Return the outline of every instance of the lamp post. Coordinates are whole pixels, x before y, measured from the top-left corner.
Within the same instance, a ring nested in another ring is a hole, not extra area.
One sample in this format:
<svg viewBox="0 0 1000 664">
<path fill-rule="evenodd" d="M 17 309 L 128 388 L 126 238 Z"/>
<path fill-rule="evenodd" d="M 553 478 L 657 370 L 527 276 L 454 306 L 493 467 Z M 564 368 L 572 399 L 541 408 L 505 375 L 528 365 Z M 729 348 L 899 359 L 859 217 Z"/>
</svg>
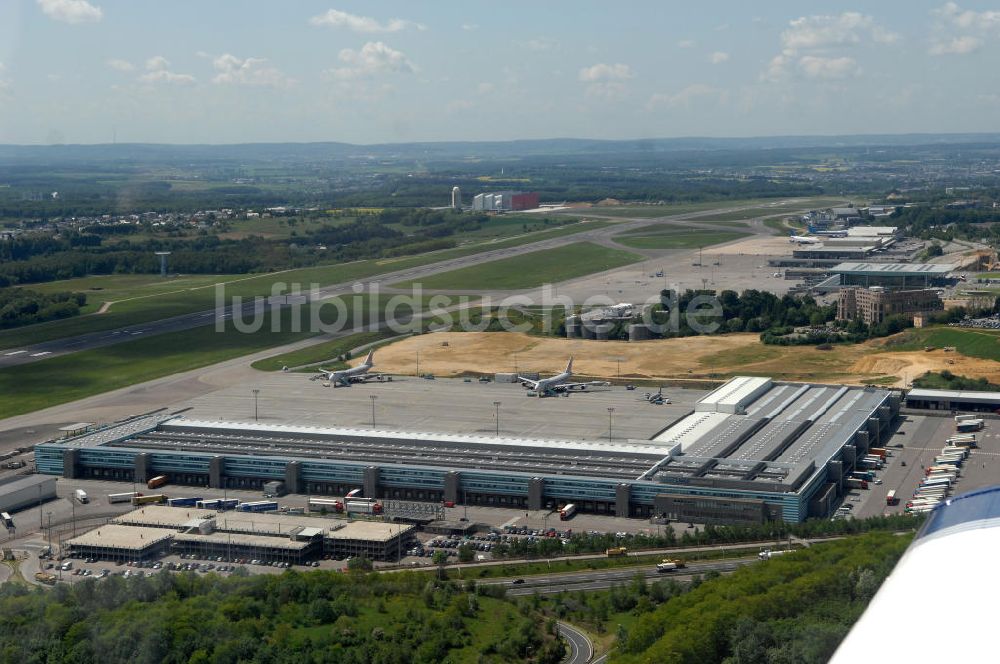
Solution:
<svg viewBox="0 0 1000 664">
<path fill-rule="evenodd" d="M 615 407 L 608 407 L 607 409 L 609 417 L 609 433 L 608 437 L 610 442 L 612 439 L 612 433 L 613 415 L 615 411 Z"/>
<path fill-rule="evenodd" d="M 252 388 L 252 392 L 254 399 L 254 417 L 256 423 L 258 420 L 258 395 L 260 390 L 257 388 Z"/>
<path fill-rule="evenodd" d="M 502 402 L 498 401 L 494 401 L 493 404 L 495 407 L 496 432 L 496 436 L 499 437 L 499 408 Z"/>
<path fill-rule="evenodd" d="M 372 416 L 372 425 L 373 429 L 376 425 L 375 412 L 375 403 L 377 399 L 377 395 L 370 395 L 371 402 Z"/>
</svg>

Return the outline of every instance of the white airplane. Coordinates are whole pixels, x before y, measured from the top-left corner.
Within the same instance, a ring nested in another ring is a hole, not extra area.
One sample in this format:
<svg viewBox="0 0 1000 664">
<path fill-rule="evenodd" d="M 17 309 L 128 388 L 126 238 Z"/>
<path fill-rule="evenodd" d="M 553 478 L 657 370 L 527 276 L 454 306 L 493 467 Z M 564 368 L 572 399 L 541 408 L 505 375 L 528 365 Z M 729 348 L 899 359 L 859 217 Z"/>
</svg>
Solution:
<svg viewBox="0 0 1000 664">
<path fill-rule="evenodd" d="M 813 237 L 803 236 L 792 234 L 789 239 L 790 243 L 801 244 L 816 244 L 821 243 L 819 239 Z"/>
<path fill-rule="evenodd" d="M 518 379 L 525 388 L 535 391 L 538 397 L 575 390 L 584 391 L 589 387 L 604 386 L 611 385 L 606 381 L 594 381 L 579 383 L 565 383 L 572 375 L 572 368 L 573 358 L 571 357 L 564 372 L 558 374 L 552 377 L 538 380 L 534 380 L 518 376 Z"/>
<path fill-rule="evenodd" d="M 311 380 L 323 379 L 326 381 L 324 385 L 335 387 L 342 385 L 349 386 L 353 383 L 375 380 L 380 381 L 391 380 L 391 377 L 381 374 L 368 374 L 369 370 L 374 366 L 373 358 L 374 350 L 370 350 L 364 362 L 358 366 L 343 370 L 331 371 L 320 369 L 319 374 L 311 378 Z"/>
</svg>

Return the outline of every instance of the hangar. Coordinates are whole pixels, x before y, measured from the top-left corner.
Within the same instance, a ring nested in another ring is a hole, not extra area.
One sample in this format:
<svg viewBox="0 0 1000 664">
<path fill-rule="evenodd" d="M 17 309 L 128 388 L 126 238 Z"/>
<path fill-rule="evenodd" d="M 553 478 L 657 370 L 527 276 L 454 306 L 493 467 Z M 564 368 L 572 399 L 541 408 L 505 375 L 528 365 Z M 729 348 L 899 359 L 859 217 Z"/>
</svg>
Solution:
<svg viewBox="0 0 1000 664">
<path fill-rule="evenodd" d="M 747 523 L 778 519 L 794 522 L 827 514 L 859 457 L 885 439 L 899 408 L 899 394 L 884 389 L 812 384 L 782 383 L 763 377 L 736 377 L 710 393 L 648 440 L 555 440 L 479 435 L 197 420 L 165 414 L 140 417 L 71 438 L 39 444 L 35 450 L 38 472 L 55 475 L 141 482 L 163 473 L 175 484 L 221 488 L 261 488 L 266 481 L 283 480 L 290 493 L 340 496 L 359 487 L 371 498 L 472 504 L 538 510 L 572 502 L 582 511 L 628 517 L 661 516 L 703 522 Z"/>
</svg>

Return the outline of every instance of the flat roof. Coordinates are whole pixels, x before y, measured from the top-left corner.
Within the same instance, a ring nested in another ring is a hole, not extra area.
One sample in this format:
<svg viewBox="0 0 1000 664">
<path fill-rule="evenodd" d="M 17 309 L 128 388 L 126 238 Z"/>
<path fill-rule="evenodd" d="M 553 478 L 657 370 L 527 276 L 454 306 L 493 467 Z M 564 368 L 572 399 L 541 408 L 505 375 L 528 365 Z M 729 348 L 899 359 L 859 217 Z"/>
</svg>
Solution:
<svg viewBox="0 0 1000 664">
<path fill-rule="evenodd" d="M 913 388 L 907 394 L 907 398 L 931 400 L 942 399 L 961 401 L 967 401 L 981 403 L 1000 403 L 1000 392 L 980 391 L 971 391 L 967 390 L 959 391 L 916 388 Z"/>
<path fill-rule="evenodd" d="M 881 263 L 859 262 L 843 262 L 833 267 L 831 271 L 835 273 L 850 274 L 883 275 L 916 276 L 930 275 L 935 276 L 942 276 L 951 272 L 956 269 L 956 265 L 941 263 Z"/>
<path fill-rule="evenodd" d="M 197 527 L 203 521 L 214 520 L 216 531 L 274 536 L 287 536 L 296 529 L 318 528 L 322 531 L 340 522 L 327 518 L 293 515 L 277 512 L 242 512 L 233 510 L 221 512 L 193 508 L 149 505 L 112 519 L 117 523 L 177 529 Z"/>
<path fill-rule="evenodd" d="M 848 236 L 869 236 L 888 235 L 893 234 L 897 231 L 897 227 L 893 226 L 855 226 L 847 229 Z"/>
<path fill-rule="evenodd" d="M 5 494 L 10 493 L 34 486 L 39 486 L 55 482 L 57 478 L 50 475 L 31 474 L 26 476 L 20 475 L 4 478 L 0 478 L 0 494 Z"/>
<path fill-rule="evenodd" d="M 94 425 L 90 422 L 79 422 L 71 424 L 58 428 L 59 431 L 63 431 L 67 432 L 78 431 Z"/>
<path fill-rule="evenodd" d="M 414 525 L 368 521 L 353 521 L 347 523 L 342 527 L 333 530 L 327 534 L 327 539 L 348 540 L 360 540 L 386 542 L 402 534 L 408 533 L 414 529 Z"/>
<path fill-rule="evenodd" d="M 311 542 L 271 536 L 246 534 L 240 533 L 214 532 L 209 534 L 193 533 L 177 533 L 174 537 L 174 542 L 199 543 L 211 543 L 221 545 L 237 545 L 252 546 L 260 548 L 266 548 L 292 550 L 301 550 L 307 548 Z"/>
<path fill-rule="evenodd" d="M 216 516 L 216 512 L 209 510 L 204 510 L 191 507 L 173 507 L 157 505 L 148 505 L 111 519 L 112 523 L 140 526 L 177 529 L 190 525 L 194 522 L 199 522 L 210 519 Z"/>
<path fill-rule="evenodd" d="M 164 528 L 124 525 L 111 523 L 101 526 L 68 541 L 69 546 L 85 546 L 120 549 L 134 551 L 140 551 L 174 537 L 175 533 Z"/>
</svg>

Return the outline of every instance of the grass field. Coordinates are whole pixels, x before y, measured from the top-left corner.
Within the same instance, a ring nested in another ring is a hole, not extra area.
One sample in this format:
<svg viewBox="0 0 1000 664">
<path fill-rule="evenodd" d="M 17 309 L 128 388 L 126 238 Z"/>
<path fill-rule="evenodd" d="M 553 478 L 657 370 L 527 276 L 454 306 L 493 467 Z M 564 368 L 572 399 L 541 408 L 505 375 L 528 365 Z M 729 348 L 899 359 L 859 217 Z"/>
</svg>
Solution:
<svg viewBox="0 0 1000 664">
<path fill-rule="evenodd" d="M 735 231 L 722 230 L 718 231 L 699 231 L 664 233 L 660 233 L 644 235 L 628 235 L 616 236 L 614 241 L 625 246 L 638 249 L 682 249 L 702 247 L 727 242 L 744 237 L 748 234 Z"/>
<path fill-rule="evenodd" d="M 886 348 L 895 351 L 917 351 L 929 346 L 935 348 L 954 347 L 959 354 L 987 360 L 1000 361 L 1000 331 L 943 327 L 911 329 L 888 344 Z"/>
<path fill-rule="evenodd" d="M 263 371 L 278 371 L 286 366 L 291 368 L 309 366 L 321 364 L 328 365 L 331 369 L 344 368 L 336 365 L 339 356 L 357 347 L 399 336 L 396 332 L 389 330 L 381 330 L 358 333 L 338 339 L 256 361 L 251 366 L 256 369 Z"/>
<path fill-rule="evenodd" d="M 485 263 L 428 277 L 419 282 L 425 289 L 448 290 L 493 290 L 529 288 L 548 283 L 554 283 L 630 264 L 642 260 L 641 256 L 624 251 L 608 248 L 587 242 L 582 242 Z M 392 285 L 401 288 L 409 288 L 419 283 L 413 281 Z"/>
<path fill-rule="evenodd" d="M 241 275 L 193 275 L 173 276 L 163 279 L 157 274 L 135 274 L 131 275 L 101 275 L 29 285 L 24 287 L 38 292 L 49 293 L 68 291 L 84 292 L 87 296 L 87 304 L 81 310 L 81 315 L 92 313 L 100 309 L 103 302 L 112 302 L 135 298 L 151 298 L 174 294 L 175 291 L 186 292 L 194 288 L 203 288 L 217 283 L 241 278 Z"/>
<path fill-rule="evenodd" d="M 746 210 L 722 213 L 713 216 L 713 219 L 726 220 L 737 220 L 801 209 L 827 207 L 842 202 L 843 199 L 824 197 L 815 198 L 796 198 L 790 203 L 782 202 L 786 199 L 749 199 L 641 206 L 631 205 L 586 208 L 594 214 L 619 217 L 652 218 L 698 212 L 715 209 L 739 207 L 746 207 Z"/>
<path fill-rule="evenodd" d="M 216 332 L 214 325 L 138 339 L 112 346 L 0 369 L 0 392 L 4 397 L 0 404 L 0 419 L 40 409 L 173 374 L 190 370 L 319 335 L 320 330 L 313 331 L 303 322 L 301 333 L 292 331 L 291 311 L 284 310 L 278 332 L 272 332 L 269 318 L 257 333 L 241 333 L 228 322 L 224 332 Z M 367 297 L 357 296 L 356 300 L 345 300 L 347 317 L 343 322 L 346 329 L 354 325 L 355 313 L 360 314 L 361 323 L 368 320 L 369 301 Z M 328 327 L 336 322 L 327 314 L 322 319 Z M 303 316 L 308 319 L 310 312 L 303 306 Z M 388 296 L 381 296 L 379 305 L 388 300 Z"/>
<path fill-rule="evenodd" d="M 388 272 L 410 268 L 498 249 L 509 248 L 605 227 L 609 222 L 589 221 L 499 240 L 486 240 L 451 249 L 419 255 L 385 259 L 376 259 L 298 269 L 257 275 L 233 275 L 221 278 L 197 275 L 190 277 L 194 282 L 204 279 L 200 287 L 188 286 L 189 290 L 177 291 L 175 287 L 164 293 L 155 277 L 145 288 L 123 279 L 120 286 L 121 292 L 128 292 L 130 298 L 115 305 L 106 313 L 71 318 L 0 331 L 0 349 L 13 348 L 83 334 L 130 326 L 179 315 L 215 308 L 215 282 L 226 283 L 226 297 L 269 295 L 274 284 L 301 284 L 305 289 L 315 282 L 322 286 L 367 278 Z M 60 282 L 59 290 L 84 290 L 103 277 L 88 277 Z M 120 277 L 108 277 L 112 285 Z M 36 285 L 24 285 L 32 289 Z"/>
</svg>

